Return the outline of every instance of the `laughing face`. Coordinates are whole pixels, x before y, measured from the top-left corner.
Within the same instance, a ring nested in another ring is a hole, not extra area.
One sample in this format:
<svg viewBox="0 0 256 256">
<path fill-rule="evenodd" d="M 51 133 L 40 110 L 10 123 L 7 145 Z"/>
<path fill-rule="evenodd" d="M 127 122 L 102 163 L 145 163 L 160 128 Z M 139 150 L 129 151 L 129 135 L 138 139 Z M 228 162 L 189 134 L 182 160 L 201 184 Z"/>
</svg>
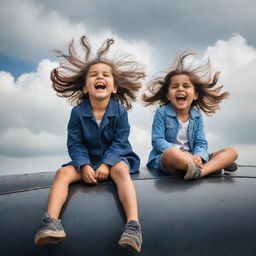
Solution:
<svg viewBox="0 0 256 256">
<path fill-rule="evenodd" d="M 109 99 L 112 93 L 116 93 L 116 88 L 114 85 L 114 80 L 112 72 L 112 68 L 108 65 L 103 63 L 99 63 L 91 66 L 88 72 L 86 80 L 86 83 L 83 90 L 84 93 L 88 93 L 90 99 L 99 100 Z"/>
<path fill-rule="evenodd" d="M 179 74 L 172 77 L 170 83 L 167 95 L 167 99 L 172 103 L 174 109 L 177 114 L 185 114 L 189 113 L 190 105 L 191 107 L 192 102 L 198 98 L 198 94 L 195 89 L 194 85 L 192 84 L 188 75 L 184 74 Z"/>
</svg>

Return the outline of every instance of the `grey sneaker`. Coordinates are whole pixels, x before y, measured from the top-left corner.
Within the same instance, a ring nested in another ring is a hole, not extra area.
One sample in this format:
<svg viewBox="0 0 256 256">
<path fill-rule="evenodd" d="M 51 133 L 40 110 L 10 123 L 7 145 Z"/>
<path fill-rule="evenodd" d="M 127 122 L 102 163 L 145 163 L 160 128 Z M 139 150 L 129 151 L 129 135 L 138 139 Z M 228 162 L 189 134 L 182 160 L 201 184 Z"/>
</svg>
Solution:
<svg viewBox="0 0 256 256">
<path fill-rule="evenodd" d="M 60 242 L 66 238 L 66 235 L 64 230 L 61 224 L 60 220 L 58 220 L 51 218 L 50 214 L 46 212 L 45 211 L 44 216 L 41 222 L 40 227 L 35 236 L 34 243 L 39 246 L 51 243 L 52 244 L 56 244 Z"/>
<path fill-rule="evenodd" d="M 141 226 L 140 225 L 137 221 L 132 220 L 128 222 L 127 222 L 123 230 L 123 234 L 122 234 L 118 243 L 119 245 L 123 247 L 130 246 L 134 248 L 137 252 L 140 252 L 141 248 L 142 240 Z"/>
<path fill-rule="evenodd" d="M 238 167 L 236 162 L 233 162 L 233 163 L 225 168 L 224 169 L 225 171 L 230 172 L 235 172 L 236 171 Z"/>
<path fill-rule="evenodd" d="M 184 177 L 185 180 L 195 179 L 199 179 L 201 176 L 201 171 L 196 165 L 194 162 L 191 162 L 190 164 L 189 162 L 186 173 Z"/>
</svg>

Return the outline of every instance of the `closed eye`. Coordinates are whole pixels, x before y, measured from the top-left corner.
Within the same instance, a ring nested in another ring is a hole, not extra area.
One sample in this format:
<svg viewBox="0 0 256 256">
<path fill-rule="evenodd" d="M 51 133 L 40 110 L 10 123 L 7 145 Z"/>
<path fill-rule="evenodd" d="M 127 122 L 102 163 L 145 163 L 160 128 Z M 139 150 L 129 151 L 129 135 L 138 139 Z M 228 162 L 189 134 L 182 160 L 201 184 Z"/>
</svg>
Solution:
<svg viewBox="0 0 256 256">
<path fill-rule="evenodd" d="M 184 89 L 185 88 L 187 88 L 191 87 L 191 84 L 185 83 L 187 84 L 183 84 Z"/>
<path fill-rule="evenodd" d="M 176 84 L 172 84 L 171 83 L 170 88 L 177 88 L 179 86 Z"/>
<path fill-rule="evenodd" d="M 89 73 L 89 77 L 92 77 L 97 75 L 98 74 L 94 72 L 90 72 L 92 73 Z"/>
</svg>

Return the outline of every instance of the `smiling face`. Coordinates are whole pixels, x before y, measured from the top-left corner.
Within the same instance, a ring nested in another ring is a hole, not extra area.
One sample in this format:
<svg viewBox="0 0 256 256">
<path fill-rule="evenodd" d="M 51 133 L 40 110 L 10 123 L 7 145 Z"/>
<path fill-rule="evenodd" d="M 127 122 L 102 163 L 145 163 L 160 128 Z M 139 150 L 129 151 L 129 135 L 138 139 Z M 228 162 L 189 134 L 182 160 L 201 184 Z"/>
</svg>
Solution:
<svg viewBox="0 0 256 256">
<path fill-rule="evenodd" d="M 89 70 L 86 78 L 86 82 L 84 87 L 83 90 L 84 93 L 88 93 L 90 99 L 93 100 L 102 100 L 109 99 L 112 93 L 116 93 L 116 88 L 114 84 L 114 80 L 112 72 L 112 68 L 108 65 L 103 63 L 99 63 L 91 66 Z"/>
<path fill-rule="evenodd" d="M 188 75 L 184 74 L 177 74 L 179 75 L 175 75 L 171 78 L 169 86 L 167 95 L 167 99 L 172 103 L 174 109 L 177 114 L 185 114 L 189 113 L 189 110 L 191 106 L 192 102 L 198 98 L 198 94 L 195 89 L 194 85 L 192 84 Z"/>
</svg>

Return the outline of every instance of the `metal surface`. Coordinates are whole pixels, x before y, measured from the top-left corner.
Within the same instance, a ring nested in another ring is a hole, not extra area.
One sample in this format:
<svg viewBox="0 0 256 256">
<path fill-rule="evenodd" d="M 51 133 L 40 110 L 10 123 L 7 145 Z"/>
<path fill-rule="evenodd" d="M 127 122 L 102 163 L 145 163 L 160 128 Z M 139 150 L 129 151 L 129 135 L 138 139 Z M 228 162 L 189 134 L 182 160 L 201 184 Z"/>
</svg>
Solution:
<svg viewBox="0 0 256 256">
<path fill-rule="evenodd" d="M 50 186 L 53 178 L 54 173 L 38 173 L 27 175 L 0 176 L 0 255 L 20 255 L 93 255 L 98 256 L 143 255 L 150 256 L 165 255 L 180 256 L 184 255 L 209 256 L 256 256 L 256 250 L 256 167 L 240 167 L 236 173 L 229 175 L 224 173 L 210 176 L 197 181 L 185 181 L 179 176 L 168 176 L 142 169 L 140 173 L 132 176 L 136 188 L 143 235 L 143 244 L 141 254 L 137 253 L 131 249 L 122 249 L 117 244 L 125 221 L 123 211 L 117 196 L 115 185 L 110 180 L 99 185 L 87 185 L 81 182 L 71 185 L 68 199 L 62 211 L 62 222 L 67 234 L 67 239 L 58 245 L 49 245 L 42 247 L 34 246 L 33 239 L 46 205 Z"/>
</svg>

